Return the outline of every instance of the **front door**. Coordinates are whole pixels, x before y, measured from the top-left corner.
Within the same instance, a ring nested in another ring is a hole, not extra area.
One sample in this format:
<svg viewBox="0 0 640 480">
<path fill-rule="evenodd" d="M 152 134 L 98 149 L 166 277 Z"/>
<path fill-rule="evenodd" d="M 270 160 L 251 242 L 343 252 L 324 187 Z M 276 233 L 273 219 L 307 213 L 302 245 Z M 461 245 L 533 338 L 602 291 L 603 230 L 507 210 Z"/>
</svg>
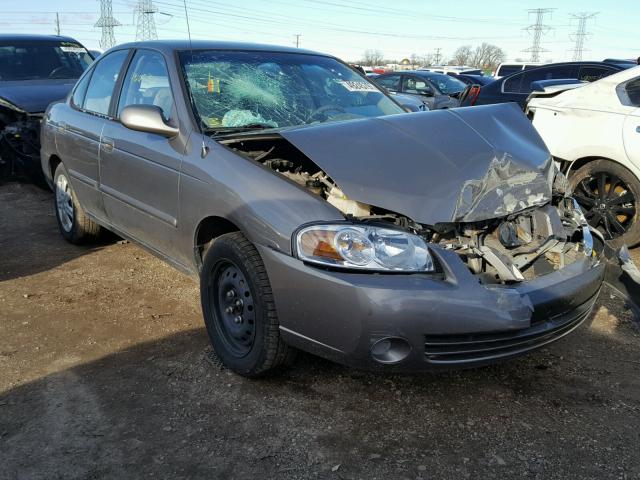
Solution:
<svg viewBox="0 0 640 480">
<path fill-rule="evenodd" d="M 109 222 L 117 229 L 157 251 L 166 253 L 170 251 L 177 235 L 179 174 L 183 152 L 183 148 L 177 139 L 170 139 L 158 134 L 129 130 L 118 121 L 120 114 L 125 107 L 131 105 L 155 105 L 161 108 L 166 119 L 170 124 L 176 117 L 172 91 L 165 60 L 161 53 L 143 49 L 136 52 L 132 59 L 123 83 L 115 118 L 105 122 L 102 137 L 100 159 L 102 196 Z"/>
</svg>

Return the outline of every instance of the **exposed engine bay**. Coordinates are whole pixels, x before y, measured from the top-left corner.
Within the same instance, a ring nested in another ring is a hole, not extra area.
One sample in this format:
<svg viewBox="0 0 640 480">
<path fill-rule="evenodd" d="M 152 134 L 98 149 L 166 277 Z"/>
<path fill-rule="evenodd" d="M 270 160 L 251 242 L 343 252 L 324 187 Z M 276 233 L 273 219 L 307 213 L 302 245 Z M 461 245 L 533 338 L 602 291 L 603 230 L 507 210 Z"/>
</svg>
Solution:
<svg viewBox="0 0 640 480">
<path fill-rule="evenodd" d="M 26 176 L 33 180 L 40 180 L 40 128 L 43 114 L 30 114 L 0 100 L 0 180 Z"/>
<path fill-rule="evenodd" d="M 237 152 L 260 163 L 324 199 L 339 210 L 349 219 L 356 222 L 383 224 L 387 222 L 420 236 L 426 241 L 456 252 L 483 284 L 506 284 L 525 281 L 563 268 L 576 261 L 593 255 L 594 240 L 586 221 L 575 201 L 558 188 L 564 182 L 555 180 L 552 200 L 543 206 L 533 207 L 505 216 L 473 223 L 438 223 L 434 225 L 425 225 L 416 222 L 404 215 L 386 210 L 380 207 L 359 202 L 347 197 L 336 183 L 310 159 L 288 141 L 277 135 L 265 135 L 218 140 L 223 144 Z"/>
</svg>

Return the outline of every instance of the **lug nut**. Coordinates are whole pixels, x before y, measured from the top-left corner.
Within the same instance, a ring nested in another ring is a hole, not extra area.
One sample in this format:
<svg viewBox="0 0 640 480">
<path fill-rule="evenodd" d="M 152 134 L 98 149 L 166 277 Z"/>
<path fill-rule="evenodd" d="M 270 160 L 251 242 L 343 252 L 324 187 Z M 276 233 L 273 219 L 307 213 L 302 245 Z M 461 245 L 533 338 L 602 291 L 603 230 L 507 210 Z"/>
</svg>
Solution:
<svg viewBox="0 0 640 480">
<path fill-rule="evenodd" d="M 239 316 L 236 316 L 234 320 L 237 324 L 241 323 L 243 319 L 242 320 L 242 316 L 238 315 Z"/>
<path fill-rule="evenodd" d="M 235 306 L 238 307 L 242 307 L 243 305 L 243 303 L 241 299 L 237 299 L 235 303 Z"/>
<path fill-rule="evenodd" d="M 225 309 L 225 312 L 229 314 L 234 312 L 234 308 L 230 306 Z"/>
<path fill-rule="evenodd" d="M 231 299 L 235 297 L 235 293 L 234 290 L 229 290 L 226 294 L 227 299 Z"/>
</svg>

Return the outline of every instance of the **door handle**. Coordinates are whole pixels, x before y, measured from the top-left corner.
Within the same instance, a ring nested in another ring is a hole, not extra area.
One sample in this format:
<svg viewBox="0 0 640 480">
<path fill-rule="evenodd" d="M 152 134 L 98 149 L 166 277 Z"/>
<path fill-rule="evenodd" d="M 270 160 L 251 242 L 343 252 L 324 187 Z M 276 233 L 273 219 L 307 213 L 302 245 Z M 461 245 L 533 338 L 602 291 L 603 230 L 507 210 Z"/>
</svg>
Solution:
<svg viewBox="0 0 640 480">
<path fill-rule="evenodd" d="M 106 152 L 110 152 L 113 151 L 114 147 L 114 140 L 110 138 L 106 137 L 103 137 L 101 141 L 101 149 Z"/>
</svg>

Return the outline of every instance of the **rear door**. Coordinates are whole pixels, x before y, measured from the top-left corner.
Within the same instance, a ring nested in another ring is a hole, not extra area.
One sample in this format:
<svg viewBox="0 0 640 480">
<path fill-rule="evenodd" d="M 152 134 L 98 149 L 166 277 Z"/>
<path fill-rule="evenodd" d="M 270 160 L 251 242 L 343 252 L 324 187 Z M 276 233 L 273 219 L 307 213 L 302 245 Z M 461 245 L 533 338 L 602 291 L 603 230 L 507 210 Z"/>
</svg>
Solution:
<svg viewBox="0 0 640 480">
<path fill-rule="evenodd" d="M 374 79 L 374 82 L 383 87 L 388 91 L 392 93 L 400 93 L 400 84 L 401 76 L 399 75 L 393 74 L 391 75 L 387 75 Z"/>
<path fill-rule="evenodd" d="M 179 174 L 184 148 L 178 139 L 169 139 L 162 135 L 131 130 L 122 125 L 119 119 L 122 110 L 128 105 L 155 105 L 160 107 L 167 122 L 178 127 L 173 92 L 165 59 L 161 52 L 140 48 L 133 56 L 124 78 L 118 103 L 114 111 L 114 118 L 105 122 L 101 146 L 101 186 L 105 208 L 110 223 L 122 232 L 160 252 L 166 253 L 171 250 L 177 233 L 178 217 L 178 196 Z"/>
<path fill-rule="evenodd" d="M 129 54 L 129 50 L 119 50 L 111 53 L 100 59 L 92 69 L 79 81 L 72 95 L 70 108 L 58 124 L 58 132 L 56 136 L 57 146 L 79 201 L 83 208 L 92 215 L 101 220 L 105 218 L 104 208 L 99 190 L 100 177 L 99 160 L 99 146 L 104 124 L 107 117 L 114 88 L 125 60 Z"/>
</svg>

